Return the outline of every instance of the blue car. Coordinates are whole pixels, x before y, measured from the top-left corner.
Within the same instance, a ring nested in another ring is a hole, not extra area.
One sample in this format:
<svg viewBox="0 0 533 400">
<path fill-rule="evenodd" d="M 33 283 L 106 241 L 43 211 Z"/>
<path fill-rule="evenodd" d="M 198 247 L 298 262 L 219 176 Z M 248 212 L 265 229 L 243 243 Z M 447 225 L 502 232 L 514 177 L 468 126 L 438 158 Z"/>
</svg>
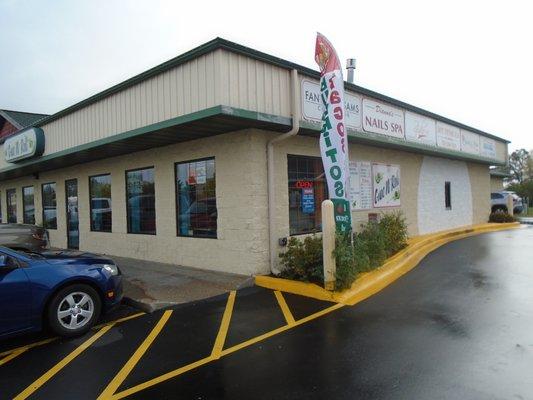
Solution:
<svg viewBox="0 0 533 400">
<path fill-rule="evenodd" d="M 111 259 L 96 255 L 77 251 L 55 251 L 51 250 L 40 253 L 29 253 L 13 250 L 0 246 L 0 338 L 25 332 L 36 331 L 48 327 L 58 335 L 70 337 L 80 335 L 86 332 L 98 321 L 100 314 L 119 304 L 122 298 L 122 278 L 119 268 Z"/>
</svg>

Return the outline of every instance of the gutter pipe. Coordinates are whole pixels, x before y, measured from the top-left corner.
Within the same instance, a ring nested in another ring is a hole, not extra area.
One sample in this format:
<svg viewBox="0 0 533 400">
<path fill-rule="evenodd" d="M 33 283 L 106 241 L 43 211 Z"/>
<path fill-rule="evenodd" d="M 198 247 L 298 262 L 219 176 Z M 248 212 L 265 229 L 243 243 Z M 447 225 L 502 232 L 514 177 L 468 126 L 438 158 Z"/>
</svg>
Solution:
<svg viewBox="0 0 533 400">
<path fill-rule="evenodd" d="M 278 247 L 275 230 L 276 226 L 275 221 L 275 188 L 274 155 L 274 144 L 285 140 L 298 134 L 300 127 L 300 112 L 298 71 L 292 68 L 291 73 L 291 101 L 292 127 L 290 131 L 271 139 L 267 144 L 267 149 L 268 203 L 269 239 L 270 269 L 274 275 L 278 275 L 281 271 L 276 267 L 277 247 Z"/>
</svg>

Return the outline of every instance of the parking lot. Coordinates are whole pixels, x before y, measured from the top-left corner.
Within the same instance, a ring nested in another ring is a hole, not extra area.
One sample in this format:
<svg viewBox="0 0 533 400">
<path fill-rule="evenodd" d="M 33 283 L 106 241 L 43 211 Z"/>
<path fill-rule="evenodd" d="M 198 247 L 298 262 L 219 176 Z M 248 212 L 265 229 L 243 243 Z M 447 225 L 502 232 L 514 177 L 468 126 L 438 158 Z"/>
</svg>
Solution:
<svg viewBox="0 0 533 400">
<path fill-rule="evenodd" d="M 470 399 L 503 398 L 529 399 L 533 394 L 533 352 L 533 267 L 530 256 L 533 244 L 533 227 L 479 235 L 445 245 L 427 256 L 418 267 L 373 297 L 352 307 L 254 287 L 186 305 L 176 306 L 149 315 L 123 307 L 85 336 L 68 340 L 38 336 L 0 342 L 0 399 L 34 399 L 157 398 L 210 399 L 332 398 L 341 399 L 453 398 Z"/>
</svg>

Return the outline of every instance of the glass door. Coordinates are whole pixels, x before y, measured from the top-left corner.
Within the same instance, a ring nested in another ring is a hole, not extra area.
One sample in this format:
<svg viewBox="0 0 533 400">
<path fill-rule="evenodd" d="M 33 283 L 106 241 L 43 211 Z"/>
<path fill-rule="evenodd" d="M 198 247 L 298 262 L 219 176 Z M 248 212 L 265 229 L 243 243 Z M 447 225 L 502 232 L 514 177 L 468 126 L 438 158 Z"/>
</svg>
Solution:
<svg viewBox="0 0 533 400">
<path fill-rule="evenodd" d="M 66 203 L 67 241 L 68 248 L 73 249 L 79 249 L 79 225 L 78 202 L 78 190 L 77 179 L 73 179 L 65 181 Z"/>
</svg>

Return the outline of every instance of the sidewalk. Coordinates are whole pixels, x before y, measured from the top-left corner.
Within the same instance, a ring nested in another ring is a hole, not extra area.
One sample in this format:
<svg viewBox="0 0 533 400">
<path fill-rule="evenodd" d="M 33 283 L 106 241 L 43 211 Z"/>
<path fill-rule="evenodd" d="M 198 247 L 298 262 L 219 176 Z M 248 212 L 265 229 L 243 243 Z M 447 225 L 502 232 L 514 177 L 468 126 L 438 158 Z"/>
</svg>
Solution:
<svg viewBox="0 0 533 400">
<path fill-rule="evenodd" d="M 123 275 L 125 303 L 142 309 L 149 312 L 172 305 L 185 303 L 219 295 L 228 291 L 253 285 L 253 277 L 248 276 L 196 269 L 175 265 L 113 256 Z"/>
</svg>

